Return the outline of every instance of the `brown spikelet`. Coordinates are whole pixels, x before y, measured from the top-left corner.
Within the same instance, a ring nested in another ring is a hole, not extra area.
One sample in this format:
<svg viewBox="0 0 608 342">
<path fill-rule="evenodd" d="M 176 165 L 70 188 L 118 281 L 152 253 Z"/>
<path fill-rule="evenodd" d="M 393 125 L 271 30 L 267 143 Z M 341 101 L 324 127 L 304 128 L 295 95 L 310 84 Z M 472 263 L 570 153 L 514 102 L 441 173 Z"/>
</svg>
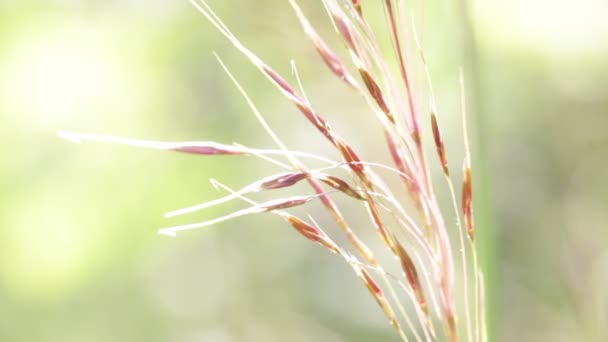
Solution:
<svg viewBox="0 0 608 342">
<path fill-rule="evenodd" d="M 305 204 L 313 199 L 318 196 L 295 196 L 276 200 L 272 200 L 261 204 L 259 206 L 260 211 L 270 211 L 290 208 L 293 207 Z"/>
<path fill-rule="evenodd" d="M 335 52 L 331 49 L 319 35 L 306 18 L 299 7 L 294 0 L 289 0 L 306 34 L 312 41 L 317 51 L 325 63 L 332 72 L 336 76 L 355 89 L 360 89 L 354 78 L 348 72 L 346 68 Z"/>
<path fill-rule="evenodd" d="M 330 130 L 328 125 L 325 120 L 316 113 L 313 110 L 309 105 L 305 103 L 303 99 L 297 97 L 293 102 L 300 111 L 332 144 L 335 144 L 335 138 Z"/>
<path fill-rule="evenodd" d="M 377 207 L 374 202 L 370 200 L 366 203 L 373 222 L 380 236 L 387 247 L 396 255 L 395 243 L 394 239 L 388 231 L 381 219 L 380 214 Z"/>
<path fill-rule="evenodd" d="M 392 124 L 395 124 L 395 119 L 393 115 L 387 105 L 383 94 L 381 88 L 369 72 L 365 68 L 360 67 L 359 72 L 367 88 L 369 93 Z"/>
<path fill-rule="evenodd" d="M 472 242 L 475 240 L 474 222 L 473 213 L 473 203 L 472 174 L 470 165 L 467 157 L 463 170 L 462 198 L 462 208 L 463 216 L 468 235 Z"/>
<path fill-rule="evenodd" d="M 445 147 L 439 126 L 437 120 L 435 112 L 431 112 L 431 118 L 432 130 L 437 152 L 439 158 L 445 175 L 449 177 L 449 172 L 448 163 L 445 151 Z"/>
<path fill-rule="evenodd" d="M 325 120 L 317 114 L 303 98 L 297 94 L 291 85 L 281 76 L 275 71 L 266 65 L 261 63 L 260 69 L 275 85 L 279 87 L 309 121 L 333 144 L 335 144 L 333 135 L 329 129 L 329 127 Z"/>
<path fill-rule="evenodd" d="M 361 162 L 361 160 L 352 148 L 341 140 L 336 140 L 336 145 L 342 157 L 351 169 L 368 188 L 372 189 L 373 185 L 371 181 L 365 172 L 364 166 Z"/>
<path fill-rule="evenodd" d="M 363 197 L 345 181 L 337 177 L 329 175 L 318 175 L 317 178 L 329 186 L 339 191 L 340 191 L 349 196 L 359 200 L 365 200 L 365 198 Z"/>
<path fill-rule="evenodd" d="M 307 177 L 307 173 L 299 171 L 300 172 L 288 172 L 277 175 L 261 183 L 260 188 L 264 190 L 276 189 L 291 186 L 306 178 Z"/>
<path fill-rule="evenodd" d="M 358 268 L 358 272 L 360 277 L 378 304 L 381 308 L 388 319 L 394 325 L 396 329 L 400 329 L 399 323 L 391 306 L 384 295 L 380 287 L 366 270 L 362 268 Z"/>
<path fill-rule="evenodd" d="M 404 248 L 396 239 L 396 247 L 397 255 L 401 264 L 402 269 L 410 285 L 414 292 L 416 298 L 420 307 L 424 313 L 428 315 L 428 306 L 424 295 L 416 268 L 411 258 Z"/>
<path fill-rule="evenodd" d="M 305 222 L 294 216 L 290 215 L 285 215 L 284 217 L 292 227 L 294 227 L 298 232 L 311 241 L 316 242 L 322 245 L 327 248 L 332 252 L 339 253 L 339 249 L 337 245 L 330 240 L 320 231 L 315 227 Z"/>
<path fill-rule="evenodd" d="M 346 222 L 343 216 L 329 196 L 324 191 L 317 179 L 308 176 L 308 181 L 318 195 L 325 206 L 338 224 L 340 228 L 345 234 L 348 239 L 362 257 L 372 266 L 377 266 L 378 262 L 372 252 L 350 227 Z"/>
</svg>

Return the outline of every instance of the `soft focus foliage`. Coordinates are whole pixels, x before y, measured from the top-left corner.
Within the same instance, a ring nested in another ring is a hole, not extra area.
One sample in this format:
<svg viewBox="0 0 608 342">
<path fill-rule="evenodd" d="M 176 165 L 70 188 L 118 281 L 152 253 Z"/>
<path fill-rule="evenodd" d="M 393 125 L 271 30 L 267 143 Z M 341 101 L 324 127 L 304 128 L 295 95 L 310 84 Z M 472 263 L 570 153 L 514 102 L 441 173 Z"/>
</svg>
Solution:
<svg viewBox="0 0 608 342">
<path fill-rule="evenodd" d="M 167 225 L 163 212 L 219 197 L 206 179 L 219 175 L 226 184 L 244 185 L 269 173 L 265 165 L 246 157 L 215 159 L 106 145 L 74 146 L 54 137 L 59 128 L 153 139 L 236 141 L 259 147 L 272 145 L 212 55 L 215 50 L 227 62 L 283 139 L 294 149 L 323 153 L 328 147 L 319 139 L 310 139 L 312 128 L 292 130 L 294 123 L 305 124 L 288 102 L 233 50 L 186 1 L 5 0 L 0 3 L 0 109 L 5 151 L 0 170 L 3 181 L 0 241 L 0 341 L 363 341 L 396 339 L 374 303 L 346 265 L 300 237 L 276 217 L 262 214 L 171 238 L 157 236 L 156 229 Z M 604 1 L 476 1 L 471 4 L 478 55 L 465 43 L 460 2 L 426 2 L 424 13 L 416 6 L 428 60 L 437 90 L 446 140 L 460 147 L 457 67 L 464 65 L 476 98 L 471 122 L 477 125 L 475 167 L 489 196 L 475 207 L 478 215 L 491 215 L 494 243 L 485 242 L 493 255 L 490 284 L 495 335 L 498 340 L 602 341 L 608 338 L 608 299 L 602 288 L 608 279 L 607 233 L 608 173 L 608 94 L 608 23 L 604 20 L 608 7 Z M 348 91 L 326 72 L 286 1 L 217 1 L 209 2 L 252 50 L 285 74 L 289 74 L 289 58 L 296 60 L 309 96 L 357 147 L 372 156 L 380 148 L 367 143 L 366 134 L 375 134 L 373 123 L 354 120 L 365 104 L 353 101 L 350 109 L 335 101 Z M 334 36 L 319 5 L 306 1 L 306 10 L 327 38 Z M 204 214 L 213 217 L 235 209 L 229 206 Z M 384 21 L 381 12 L 370 20 Z M 453 150 L 455 162 L 463 151 Z"/>
</svg>

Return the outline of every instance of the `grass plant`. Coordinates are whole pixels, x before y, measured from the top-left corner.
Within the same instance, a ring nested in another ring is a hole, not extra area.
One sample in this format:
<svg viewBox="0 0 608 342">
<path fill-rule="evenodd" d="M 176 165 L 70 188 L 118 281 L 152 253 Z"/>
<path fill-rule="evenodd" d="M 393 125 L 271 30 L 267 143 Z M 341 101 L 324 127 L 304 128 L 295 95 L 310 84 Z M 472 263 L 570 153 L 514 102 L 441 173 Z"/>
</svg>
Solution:
<svg viewBox="0 0 608 342">
<path fill-rule="evenodd" d="M 381 124 L 383 132 L 379 136 L 392 160 L 392 166 L 364 159 L 352 144 L 340 136 L 339 129 L 329 125 L 328 116 L 319 112 L 307 98 L 295 72 L 295 85 L 268 65 L 242 43 L 204 0 L 189 0 L 195 8 L 287 98 L 318 132 L 318 138 L 326 140 L 339 160 L 289 149 L 271 127 L 237 79 L 218 56 L 219 65 L 233 82 L 264 129 L 277 146 L 271 150 L 205 141 L 189 142 L 161 142 L 61 131 L 60 136 L 75 142 L 96 141 L 203 155 L 252 155 L 275 165 L 280 171 L 237 190 L 212 179 L 214 186 L 226 192 L 225 197 L 167 213 L 167 217 L 189 214 L 233 200 L 243 200 L 249 207 L 211 220 L 160 229 L 161 234 L 172 236 L 187 230 L 197 229 L 249 214 L 270 213 L 278 216 L 302 236 L 347 262 L 403 341 L 486 341 L 486 335 L 482 276 L 476 250 L 470 147 L 467 139 L 464 83 L 462 73 L 460 87 L 462 108 L 453 111 L 462 114 L 465 152 L 461 180 L 457 183 L 453 178 L 441 129 L 431 78 L 413 21 L 402 1 L 392 0 L 372 1 L 318 0 L 319 6 L 323 6 L 336 32 L 342 39 L 350 61 L 346 64 L 317 32 L 295 0 L 289 1 L 305 34 L 329 71 L 368 104 L 370 115 Z M 376 30 L 366 18 L 365 6 L 383 6 L 393 52 L 382 51 Z M 335 222 L 335 227 L 320 227 L 312 217 L 303 218 L 290 213 L 290 209 L 303 206 L 312 201 L 320 201 Z M 368 212 L 369 222 L 352 223 L 335 202 L 335 196 L 346 196 Z M 253 199 L 256 192 L 275 192 L 299 183 L 308 183 L 311 193 L 277 198 L 261 203 Z M 394 260 L 382 261 L 362 237 L 361 231 L 373 229 Z M 415 88 L 409 58 L 420 58 L 426 85 Z M 448 206 L 441 206 L 434 188 L 446 186 L 453 202 Z M 336 230 L 346 237 L 348 244 L 338 245 L 326 230 Z M 421 93 L 430 103 L 427 109 L 415 101 Z M 389 187 L 387 177 L 395 177 L 401 184 L 399 188 Z M 433 181 L 431 169 L 442 173 L 445 181 Z M 306 164 L 312 160 L 324 164 L 323 168 L 312 169 Z M 410 203 L 404 204 L 396 192 L 405 192 Z M 434 142 L 434 150 L 423 147 L 426 140 Z M 431 129 L 426 132 L 421 120 L 428 120 Z M 417 48 L 412 52 L 406 43 L 414 41 Z M 456 220 L 446 219 L 446 212 L 452 212 Z M 394 268 L 396 263 L 399 272 L 386 271 Z"/>
</svg>

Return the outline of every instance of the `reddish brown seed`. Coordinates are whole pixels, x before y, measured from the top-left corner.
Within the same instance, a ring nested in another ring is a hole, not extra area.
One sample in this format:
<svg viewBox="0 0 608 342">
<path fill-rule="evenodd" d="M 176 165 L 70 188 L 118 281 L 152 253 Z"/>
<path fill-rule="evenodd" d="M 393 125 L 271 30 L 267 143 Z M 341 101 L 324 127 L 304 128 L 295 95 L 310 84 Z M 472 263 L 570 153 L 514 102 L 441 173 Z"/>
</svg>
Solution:
<svg viewBox="0 0 608 342">
<path fill-rule="evenodd" d="M 260 204 L 259 206 L 262 211 L 270 211 L 290 208 L 296 206 L 303 205 L 311 200 L 317 196 L 293 196 L 293 197 L 275 200 L 270 201 Z"/>
<path fill-rule="evenodd" d="M 433 112 L 431 112 L 431 117 L 432 129 L 435 143 L 437 152 L 445 175 L 449 177 L 449 172 L 448 163 L 445 151 L 445 148 L 440 129 L 436 118 L 436 114 Z"/>
<path fill-rule="evenodd" d="M 472 174 L 471 169 L 468 162 L 466 162 L 463 171 L 462 198 L 462 209 L 463 215 L 469 238 L 473 241 L 475 240 L 474 222 L 473 211 L 473 203 Z"/>
<path fill-rule="evenodd" d="M 344 193 L 345 194 L 359 200 L 365 200 L 362 196 L 345 181 L 337 177 L 329 175 L 318 175 L 317 178 L 329 186 Z"/>
<path fill-rule="evenodd" d="M 263 72 L 280 88 L 287 93 L 288 97 L 305 116 L 330 142 L 334 143 L 334 138 L 325 120 L 316 113 L 313 110 L 306 102 L 303 98 L 299 96 L 287 81 L 275 71 L 266 65 L 261 63 L 260 67 Z"/>
<path fill-rule="evenodd" d="M 312 41 L 317 51 L 325 63 L 334 74 L 355 89 L 359 88 L 353 77 L 349 74 L 344 65 L 337 55 L 324 41 L 318 34 L 304 15 L 298 5 L 293 0 L 291 3 L 301 24 L 303 27 L 306 34 Z"/>
<path fill-rule="evenodd" d="M 329 127 L 325 120 L 315 113 L 309 105 L 304 102 L 301 98 L 297 97 L 293 102 L 300 111 L 332 144 L 335 144 L 335 139 L 329 128 Z"/>
<path fill-rule="evenodd" d="M 359 72 L 370 94 L 387 117 L 392 124 L 395 124 L 395 120 L 393 115 L 387 105 L 380 87 L 369 72 L 363 68 L 359 68 Z"/>
<path fill-rule="evenodd" d="M 317 228 L 305 222 L 294 216 L 289 215 L 287 218 L 288 222 L 297 230 L 304 235 L 308 237 L 313 236 L 317 236 L 321 235 Z"/>
<path fill-rule="evenodd" d="M 428 308 L 426 300 L 422 289 L 417 271 L 414 263 L 409 255 L 404 248 L 399 242 L 395 240 L 397 255 L 400 261 L 402 269 L 410 285 L 414 292 L 416 298 L 420 306 L 424 313 L 428 315 Z"/>
<path fill-rule="evenodd" d="M 374 202 L 368 200 L 367 205 L 374 224 L 383 241 L 392 252 L 396 255 L 395 243 L 392 237 L 387 230 L 383 223 L 378 210 Z"/>
<path fill-rule="evenodd" d="M 364 168 L 359 157 L 350 146 L 340 140 L 337 142 L 337 146 L 343 158 L 348 164 L 350 168 L 358 174 L 363 172 Z"/>
<path fill-rule="evenodd" d="M 287 172 L 275 176 L 273 178 L 263 182 L 260 186 L 260 188 L 265 190 L 281 188 L 291 186 L 306 178 L 308 173 L 302 172 Z"/>
<path fill-rule="evenodd" d="M 359 268 L 359 273 L 362 280 L 370 292 L 389 320 L 395 327 L 395 328 L 400 329 L 399 324 L 393 311 L 390 305 L 386 299 L 382 291 L 379 286 L 367 271 L 363 268 Z"/>
<path fill-rule="evenodd" d="M 306 178 L 310 184 L 315 190 L 315 191 L 320 197 L 323 203 L 330 212 L 351 243 L 364 259 L 372 266 L 377 266 L 378 262 L 371 251 L 347 224 L 344 218 L 332 200 L 324 191 L 317 179 L 310 177 Z"/>
<path fill-rule="evenodd" d="M 364 166 L 361 162 L 361 160 L 351 147 L 347 145 L 347 144 L 340 140 L 336 139 L 335 143 L 342 157 L 351 169 L 359 178 L 369 189 L 373 189 L 373 185 L 370 179 L 366 175 Z"/>
<path fill-rule="evenodd" d="M 375 281 L 373 279 L 365 269 L 361 269 L 361 275 L 365 284 L 368 288 L 370 292 L 376 296 L 384 297 L 382 296 L 384 296 L 382 291 Z"/>
<path fill-rule="evenodd" d="M 294 216 L 288 215 L 286 218 L 290 225 L 295 228 L 298 232 L 311 241 L 316 242 L 322 245 L 335 253 L 339 253 L 339 248 L 320 231 L 315 227 L 305 222 Z"/>
</svg>

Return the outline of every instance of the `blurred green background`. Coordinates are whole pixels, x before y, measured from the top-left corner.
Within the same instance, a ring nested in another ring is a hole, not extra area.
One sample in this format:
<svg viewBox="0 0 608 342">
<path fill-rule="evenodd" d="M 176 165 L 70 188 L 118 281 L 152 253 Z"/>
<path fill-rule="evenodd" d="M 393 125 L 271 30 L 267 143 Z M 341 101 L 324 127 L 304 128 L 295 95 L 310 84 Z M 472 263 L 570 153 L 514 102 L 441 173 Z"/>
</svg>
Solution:
<svg viewBox="0 0 608 342">
<path fill-rule="evenodd" d="M 242 206 L 239 202 L 181 219 L 164 220 L 164 212 L 221 196 L 207 182 L 211 176 L 238 188 L 276 169 L 253 158 L 192 156 L 103 144 L 74 145 L 56 137 L 55 131 L 61 129 L 161 140 L 211 140 L 274 148 L 213 56 L 213 50 L 225 60 L 282 138 L 294 149 L 331 155 L 326 145 L 284 98 L 239 55 L 187 1 L 0 0 L 0 106 L 2 133 L 0 232 L 0 341 L 391 341 L 397 339 L 371 298 L 344 263 L 301 238 L 275 216 L 259 215 L 168 238 L 156 234 L 158 228 L 222 215 Z M 608 29 L 608 4 L 605 0 L 564 1 L 535 0 L 497 1 L 473 0 L 468 13 L 472 30 L 468 30 L 461 1 L 436 1 L 414 6 L 440 102 L 441 117 L 455 169 L 461 164 L 462 148 L 458 98 L 458 67 L 464 66 L 469 86 L 478 197 L 479 232 L 485 239 L 493 319 L 492 335 L 499 341 L 608 341 L 608 297 L 604 289 L 608 279 Z M 246 45 L 282 73 L 290 75 L 289 59 L 296 61 L 309 97 L 336 129 L 372 160 L 386 158 L 377 124 L 345 88 L 327 72 L 298 25 L 287 1 L 274 0 L 254 1 L 208 1 Z M 318 2 L 303 2 L 303 9 L 338 51 L 340 46 Z M 383 15 L 372 11 L 369 18 L 383 28 Z"/>
</svg>

